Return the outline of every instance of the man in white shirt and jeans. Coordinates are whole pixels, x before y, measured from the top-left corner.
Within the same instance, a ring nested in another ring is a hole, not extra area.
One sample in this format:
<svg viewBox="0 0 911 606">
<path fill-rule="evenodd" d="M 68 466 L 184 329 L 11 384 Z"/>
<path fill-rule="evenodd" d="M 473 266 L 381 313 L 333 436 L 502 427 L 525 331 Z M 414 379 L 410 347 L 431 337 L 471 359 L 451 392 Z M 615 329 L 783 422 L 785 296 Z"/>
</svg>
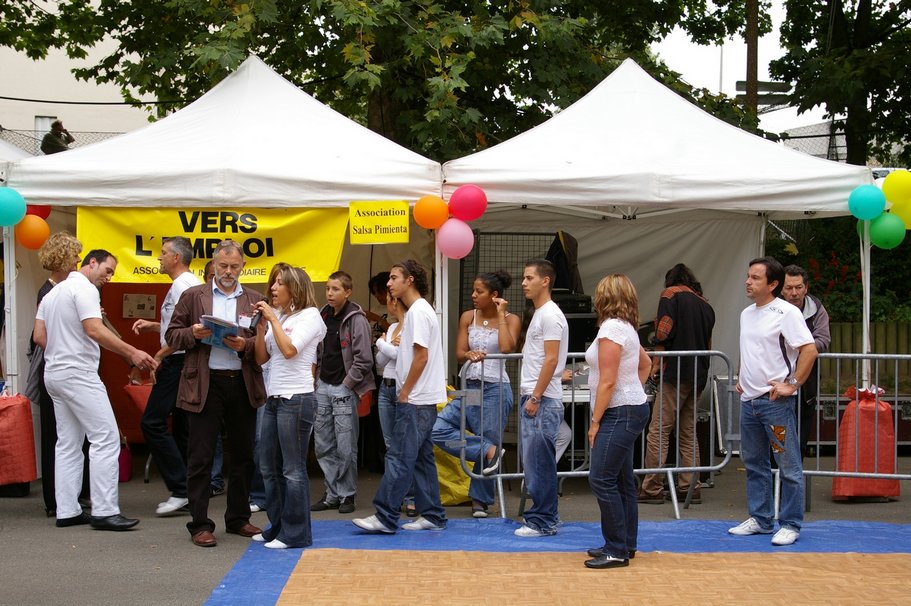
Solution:
<svg viewBox="0 0 911 606">
<path fill-rule="evenodd" d="M 408 309 L 404 319 L 396 365 L 396 380 L 398 399 L 395 408 L 395 419 L 385 460 L 385 471 L 373 502 L 377 514 L 352 520 L 356 526 L 369 532 L 390 534 L 397 531 L 401 505 L 413 481 L 415 505 L 419 516 L 415 521 L 402 525 L 403 530 L 443 530 L 448 523 L 440 499 L 440 493 L 431 437 L 437 414 L 437 405 L 446 401 L 446 385 L 440 325 L 433 308 L 423 297 L 429 290 L 426 270 L 414 260 L 407 260 L 392 266 L 388 286 L 391 295 L 401 300 Z"/>
<path fill-rule="evenodd" d="M 524 512 L 525 524 L 514 532 L 520 537 L 537 537 L 557 534 L 558 512 L 558 486 L 555 441 L 564 415 L 561 380 L 568 350 L 568 324 L 562 311 L 551 299 L 551 289 L 556 276 L 553 264 L 543 259 L 534 259 L 526 262 L 523 274 L 522 288 L 526 298 L 532 301 L 536 310 L 527 330 L 523 351 L 520 385 L 520 425 L 522 460 L 527 491 L 534 504 Z"/>
<path fill-rule="evenodd" d="M 769 454 L 771 450 L 778 466 L 781 479 L 780 528 L 772 538 L 772 545 L 789 545 L 798 540 L 804 511 L 804 485 L 795 402 L 800 386 L 807 380 L 817 355 L 814 340 L 799 309 L 778 297 L 784 285 L 785 274 L 782 265 L 771 256 L 750 261 L 746 285 L 746 295 L 755 302 L 742 311 L 740 323 L 740 365 L 737 389 L 741 396 L 741 459 L 747 471 L 747 499 L 750 518 L 727 532 L 733 535 L 771 534 L 774 529 L 773 484 Z"/>
</svg>

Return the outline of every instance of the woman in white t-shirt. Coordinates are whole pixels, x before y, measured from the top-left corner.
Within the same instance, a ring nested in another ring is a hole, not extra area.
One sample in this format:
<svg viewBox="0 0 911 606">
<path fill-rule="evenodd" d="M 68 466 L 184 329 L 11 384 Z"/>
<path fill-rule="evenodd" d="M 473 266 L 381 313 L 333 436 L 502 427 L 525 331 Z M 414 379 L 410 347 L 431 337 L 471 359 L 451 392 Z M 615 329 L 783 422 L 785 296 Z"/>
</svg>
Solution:
<svg viewBox="0 0 911 606">
<path fill-rule="evenodd" d="M 482 406 L 466 406 L 465 414 L 466 435 L 461 434 L 462 398 L 455 398 L 445 407 L 435 422 L 433 433 L 433 444 L 455 457 L 461 456 L 461 449 L 450 445 L 465 439 L 465 461 L 474 463 L 473 472 L 479 476 L 495 473 L 502 458 L 502 435 L 513 404 L 512 392 L 504 360 L 485 359 L 488 354 L 509 353 L 515 351 L 521 325 L 519 317 L 507 311 L 508 301 L 503 298 L 505 289 L 511 284 L 511 276 L 502 269 L 494 272 L 478 274 L 474 281 L 472 295 L 473 309 L 463 312 L 460 318 L 456 344 L 456 358 L 464 365 L 462 375 L 468 390 L 482 390 Z M 489 507 L 494 501 L 495 484 L 493 480 L 472 478 L 468 493 L 472 502 L 472 513 L 474 518 L 485 518 Z"/>
<path fill-rule="evenodd" d="M 271 305 L 263 301 L 254 306 L 263 315 L 257 327 L 255 346 L 256 362 L 262 364 L 269 363 L 269 375 L 266 387 L 268 397 L 261 427 L 259 462 L 266 489 L 266 509 L 271 526 L 253 539 L 267 543 L 265 547 L 275 549 L 312 545 L 309 485 L 306 463 L 309 442 L 316 414 L 317 403 L 314 391 L 314 371 L 317 347 L 325 335 L 326 328 L 317 308 L 312 282 L 305 271 L 297 267 L 285 266 L 279 272 L 271 288 Z"/>
<path fill-rule="evenodd" d="M 586 361 L 590 367 L 589 384 L 592 400 L 592 413 L 589 435 L 591 450 L 590 485 L 600 508 L 604 546 L 587 550 L 592 559 L 585 561 L 585 567 L 600 569 L 627 566 L 637 550 L 638 520 L 637 489 L 633 463 L 634 443 L 646 426 L 650 411 L 643 385 L 649 374 L 650 360 L 640 343 L 637 331 L 639 306 L 636 291 L 630 280 L 622 274 L 611 274 L 602 279 L 596 289 L 594 304 L 600 328 L 595 340 L 586 352 Z"/>
</svg>

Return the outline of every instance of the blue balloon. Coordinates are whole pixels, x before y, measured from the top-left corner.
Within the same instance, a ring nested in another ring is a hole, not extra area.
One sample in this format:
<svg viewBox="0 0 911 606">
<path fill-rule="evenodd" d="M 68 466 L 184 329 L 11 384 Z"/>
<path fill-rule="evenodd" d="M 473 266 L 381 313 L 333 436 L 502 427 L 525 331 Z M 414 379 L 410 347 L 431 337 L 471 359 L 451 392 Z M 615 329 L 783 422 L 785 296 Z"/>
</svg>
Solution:
<svg viewBox="0 0 911 606">
<path fill-rule="evenodd" d="M 863 220 L 873 220 L 881 214 L 885 208 L 886 198 L 880 189 L 874 185 L 867 184 L 856 187 L 851 193 L 849 197 L 848 204 L 849 210 L 854 217 Z"/>
<path fill-rule="evenodd" d="M 16 190 L 8 187 L 0 187 L 0 226 L 9 227 L 13 226 L 22 220 L 26 213 L 27 207 L 25 200 Z"/>
</svg>

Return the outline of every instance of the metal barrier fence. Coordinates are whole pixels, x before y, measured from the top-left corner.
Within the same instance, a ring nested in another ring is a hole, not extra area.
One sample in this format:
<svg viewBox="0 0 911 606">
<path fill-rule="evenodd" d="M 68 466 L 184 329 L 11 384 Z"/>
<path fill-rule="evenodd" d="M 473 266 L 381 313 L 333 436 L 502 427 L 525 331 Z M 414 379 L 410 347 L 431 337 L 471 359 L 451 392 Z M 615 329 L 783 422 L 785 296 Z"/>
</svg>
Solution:
<svg viewBox="0 0 911 606">
<path fill-rule="evenodd" d="M 804 472 L 805 477 L 833 477 L 833 498 L 872 497 L 898 497 L 898 482 L 911 480 L 911 473 L 900 473 L 899 447 L 911 445 L 911 385 L 901 375 L 901 368 L 911 361 L 911 355 L 824 353 L 819 356 L 821 361 L 828 360 L 835 366 L 835 385 L 817 380 L 816 391 L 818 395 L 814 404 L 810 430 L 816 449 L 812 462 L 805 461 Z M 835 451 L 834 469 L 824 469 L 822 449 L 834 446 Z M 811 482 L 807 482 L 807 510 L 811 505 Z M 857 395 L 857 387 L 871 387 L 870 393 Z M 876 482 L 851 482 L 851 478 Z"/>
<path fill-rule="evenodd" d="M 683 498 L 685 509 L 699 484 L 699 474 L 708 474 L 709 478 L 727 465 L 735 451 L 735 442 L 739 440 L 739 429 L 733 427 L 734 375 L 730 360 L 722 351 L 653 352 L 649 354 L 666 360 L 657 378 L 659 388 L 654 396 L 653 415 L 658 414 L 657 459 L 675 462 L 648 468 L 644 463 L 650 457 L 648 451 L 648 427 L 641 435 L 635 474 L 658 474 L 666 478 L 669 496 L 676 518 L 680 518 L 680 505 L 676 488 L 676 477 L 680 474 L 692 474 L 689 491 Z M 566 451 L 568 469 L 557 473 L 560 480 L 570 477 L 588 477 L 590 448 L 587 437 L 591 414 L 586 368 L 576 361 L 584 362 L 584 353 L 572 353 L 568 355 L 567 368 L 575 368 L 571 375 L 563 377 L 564 423 L 557 435 L 557 459 Z M 503 415 L 503 396 L 501 391 L 494 413 L 482 406 L 484 384 L 469 390 L 464 383 L 453 395 L 462 398 L 460 440 L 446 442 L 449 448 L 458 449 L 463 470 L 472 480 L 489 479 L 495 480 L 501 518 L 506 516 L 503 481 L 524 479 L 521 457 L 522 445 L 521 432 L 517 432 L 515 460 L 517 472 L 505 472 L 501 466 L 498 473 L 486 476 L 472 472 L 475 461 L 467 461 L 466 454 L 469 408 L 481 405 L 475 435 L 489 432 L 488 422 L 498 429 L 506 426 L 508 420 Z M 708 362 L 708 367 L 723 367 L 725 379 L 713 378 L 712 388 L 694 395 L 685 417 L 681 418 L 680 396 L 687 391 L 681 389 L 681 376 L 692 376 L 697 373 L 700 361 Z M 693 429 L 700 425 L 708 429 L 707 444 L 703 444 L 701 456 L 697 447 L 690 461 L 681 456 L 681 438 L 679 428 L 672 442 L 663 432 L 669 427 Z M 521 367 L 521 354 L 490 354 L 487 358 L 505 365 L 508 360 L 516 360 Z M 514 406 L 511 414 L 516 414 L 521 404 L 518 385 L 512 384 Z M 497 450 L 503 449 L 503 432 L 498 430 Z M 675 417 L 672 423 L 662 417 L 672 410 Z M 672 395 L 675 399 L 673 406 L 664 400 Z M 519 515 L 524 511 L 524 488 Z M 704 405 L 698 406 L 701 394 Z M 692 373 L 686 374 L 691 365 Z"/>
<path fill-rule="evenodd" d="M 32 155 L 41 155 L 40 147 L 42 139 L 45 133 L 32 130 L 13 130 L 0 127 L 0 138 Z M 73 149 L 112 138 L 124 133 L 118 132 L 78 131 L 69 131 L 76 140 L 68 146 Z"/>
</svg>

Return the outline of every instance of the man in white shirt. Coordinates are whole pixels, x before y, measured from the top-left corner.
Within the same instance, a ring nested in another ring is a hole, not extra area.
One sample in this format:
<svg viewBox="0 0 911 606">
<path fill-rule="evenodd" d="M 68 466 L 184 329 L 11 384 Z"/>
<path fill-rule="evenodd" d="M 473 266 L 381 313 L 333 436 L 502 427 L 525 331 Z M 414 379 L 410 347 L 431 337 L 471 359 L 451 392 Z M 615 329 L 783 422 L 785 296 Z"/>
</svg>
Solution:
<svg viewBox="0 0 911 606">
<path fill-rule="evenodd" d="M 533 259 L 525 263 L 522 286 L 525 297 L 534 303 L 535 311 L 526 333 L 522 362 L 520 385 L 520 423 L 522 459 L 525 477 L 525 485 L 534 505 L 524 512 L 525 524 L 514 532 L 520 537 L 538 537 L 556 534 L 558 522 L 558 486 L 555 441 L 564 415 L 561 380 L 568 350 L 568 324 L 562 311 L 551 299 L 551 290 L 556 276 L 553 264 L 543 259 Z"/>
<path fill-rule="evenodd" d="M 415 521 L 402 525 L 403 530 L 443 530 L 448 523 L 440 499 L 439 486 L 431 436 L 437 413 L 436 405 L 446 401 L 446 386 L 440 326 L 434 310 L 424 298 L 429 290 L 426 271 L 417 261 L 407 260 L 393 266 L 388 283 L 389 293 L 403 302 L 408 309 L 404 319 L 396 365 L 396 381 L 398 392 L 394 424 L 385 461 L 386 469 L 373 502 L 377 514 L 352 521 L 358 527 L 369 532 L 390 534 L 397 531 L 402 502 L 413 482 L 415 505 L 419 516 Z"/>
<path fill-rule="evenodd" d="M 169 276 L 173 282 L 162 303 L 160 323 L 139 318 L 131 328 L 136 335 L 145 332 L 156 332 L 160 334 L 160 348 L 153 357 L 160 362 L 159 371 L 151 375 L 154 383 L 141 420 L 141 428 L 151 455 L 157 465 L 171 496 L 157 506 L 156 514 L 162 516 L 179 511 L 188 504 L 186 480 L 187 422 L 184 412 L 175 407 L 185 351 L 171 349 L 164 337 L 178 301 L 186 289 L 201 284 L 200 279 L 188 269 L 194 256 L 191 241 L 185 237 L 164 238 L 158 260 L 161 273 Z M 168 416 L 172 418 L 172 432 L 168 431 Z M 131 370 L 131 377 L 137 369 Z"/>
<path fill-rule="evenodd" d="M 742 311 L 740 323 L 740 365 L 737 389 L 741 396 L 741 459 L 747 471 L 747 499 L 750 518 L 727 532 L 733 535 L 771 534 L 774 529 L 773 484 L 769 455 L 770 449 L 778 466 L 781 480 L 781 496 L 779 516 L 780 528 L 772 538 L 772 545 L 790 545 L 798 539 L 804 512 L 804 487 L 795 401 L 800 386 L 807 380 L 817 356 L 814 340 L 799 309 L 779 297 L 785 281 L 784 267 L 773 257 L 763 257 L 750 261 L 746 285 L 746 295 L 755 302 Z"/>
<path fill-rule="evenodd" d="M 99 376 L 100 346 L 116 353 L 141 369 L 156 370 L 159 362 L 147 354 L 125 343 L 106 327 L 103 322 L 98 289 L 112 279 L 117 259 L 106 250 L 93 250 L 88 253 L 80 270 L 75 270 L 78 257 L 74 257 L 74 270 L 46 295 L 38 309 L 34 331 L 35 342 L 45 348 L 45 381 L 48 392 L 54 402 L 58 438 L 55 451 L 55 487 L 57 527 L 91 524 L 94 529 L 121 531 L 134 527 L 140 521 L 121 516 L 118 491 L 120 435 L 106 389 Z M 78 501 L 83 471 L 83 442 L 89 440 L 89 463 L 92 507 L 90 516 L 83 511 Z M 72 238 L 74 250 L 82 250 L 78 240 Z"/>
</svg>

